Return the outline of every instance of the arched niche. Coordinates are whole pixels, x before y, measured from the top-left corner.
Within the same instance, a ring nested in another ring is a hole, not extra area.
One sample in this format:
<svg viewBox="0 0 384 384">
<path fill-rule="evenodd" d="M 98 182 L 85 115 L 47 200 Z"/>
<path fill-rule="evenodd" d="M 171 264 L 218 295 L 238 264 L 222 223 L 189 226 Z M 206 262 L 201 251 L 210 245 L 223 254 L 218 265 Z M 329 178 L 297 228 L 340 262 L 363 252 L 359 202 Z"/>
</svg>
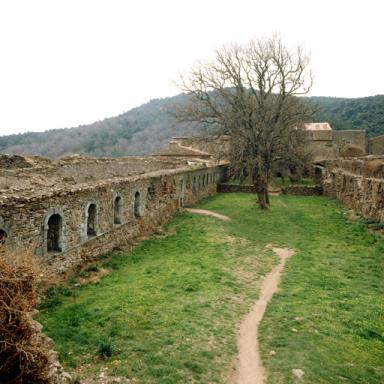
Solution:
<svg viewBox="0 0 384 384">
<path fill-rule="evenodd" d="M 122 224 L 123 222 L 123 200 L 121 196 L 122 195 L 116 194 L 113 201 L 113 223 L 116 224 Z"/>
<path fill-rule="evenodd" d="M 139 191 L 136 191 L 134 194 L 134 214 L 135 218 L 138 218 L 142 216 L 141 207 L 141 196 Z"/>
<path fill-rule="evenodd" d="M 5 245 L 8 237 L 8 233 L 4 230 L 6 229 L 0 228 L 0 248 Z"/>
<path fill-rule="evenodd" d="M 60 214 L 56 213 L 51 215 L 48 220 L 47 225 L 47 252 L 62 252 L 62 244 L 63 222 L 62 218 Z"/>
<path fill-rule="evenodd" d="M 51 253 L 63 252 L 66 247 L 64 232 L 64 215 L 63 211 L 59 208 L 50 208 L 46 213 L 43 222 L 43 246 L 36 251 L 40 254 Z"/>
</svg>

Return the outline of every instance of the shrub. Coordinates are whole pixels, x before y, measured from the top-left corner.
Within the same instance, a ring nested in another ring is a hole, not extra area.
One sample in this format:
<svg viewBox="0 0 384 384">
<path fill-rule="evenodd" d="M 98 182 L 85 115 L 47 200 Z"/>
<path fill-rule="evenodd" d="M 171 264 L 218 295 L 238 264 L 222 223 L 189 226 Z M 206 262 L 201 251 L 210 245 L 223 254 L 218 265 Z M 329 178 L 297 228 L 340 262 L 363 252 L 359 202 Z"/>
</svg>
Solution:
<svg viewBox="0 0 384 384">
<path fill-rule="evenodd" d="M 360 157 L 365 155 L 365 153 L 363 149 L 359 146 L 352 144 L 346 144 L 340 149 L 340 153 L 341 157 Z"/>
<path fill-rule="evenodd" d="M 364 171 L 366 176 L 371 177 L 383 178 L 384 176 L 384 159 L 373 159 L 375 160 L 368 161 L 365 163 L 365 167 Z"/>
<path fill-rule="evenodd" d="M 98 265 L 94 264 L 89 266 L 85 269 L 85 272 L 98 272 L 99 270 L 99 269 Z"/>
<path fill-rule="evenodd" d="M 0 382 L 14 384 L 24 383 L 47 384 L 54 382 L 52 367 L 53 357 L 51 341 L 40 333 L 41 326 L 32 319 L 36 313 L 36 289 L 38 272 L 33 257 L 20 257 L 1 251 L 0 256 Z"/>
<path fill-rule="evenodd" d="M 369 227 L 375 230 L 384 230 L 384 223 L 372 223 L 374 224 L 370 224 Z"/>
<path fill-rule="evenodd" d="M 102 358 L 105 359 L 111 356 L 112 356 L 114 349 L 112 343 L 109 341 L 101 341 L 99 344 L 98 350 L 97 354 Z"/>
</svg>

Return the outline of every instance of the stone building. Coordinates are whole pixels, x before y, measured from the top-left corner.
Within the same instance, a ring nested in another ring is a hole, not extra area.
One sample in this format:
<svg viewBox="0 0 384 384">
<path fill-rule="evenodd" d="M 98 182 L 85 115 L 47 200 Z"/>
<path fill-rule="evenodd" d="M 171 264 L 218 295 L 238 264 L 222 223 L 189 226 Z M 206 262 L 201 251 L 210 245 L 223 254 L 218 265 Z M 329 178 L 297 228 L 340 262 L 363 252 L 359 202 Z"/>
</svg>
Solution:
<svg viewBox="0 0 384 384">
<path fill-rule="evenodd" d="M 54 273 L 63 272 L 76 265 L 130 243 L 135 237 L 152 232 L 185 204 L 190 204 L 216 192 L 216 187 L 226 163 L 203 158 L 163 157 L 154 157 L 96 158 L 76 155 L 54 161 L 37 157 L 26 157 L 1 155 L 0 160 L 0 246 L 10 254 L 32 252 L 44 261 Z"/>
<path fill-rule="evenodd" d="M 344 148 L 351 145 L 360 149 L 362 155 L 368 154 L 369 149 L 368 142 L 368 137 L 365 130 L 346 130 L 338 131 L 332 130 L 331 126 L 326 122 L 322 123 L 308 123 L 304 125 L 305 131 L 306 129 L 310 149 L 315 160 L 320 159 L 327 159 L 338 158 L 342 153 Z"/>
<path fill-rule="evenodd" d="M 362 155 L 372 154 L 379 155 L 384 154 L 384 136 L 368 138 L 365 130 L 350 130 L 334 131 L 328 122 L 318 122 L 316 123 L 306 123 L 304 126 L 307 136 L 308 142 L 308 149 L 312 152 L 314 160 L 325 159 L 332 159 L 340 157 L 345 147 L 352 146 L 359 149 Z M 229 136 L 224 135 L 220 136 L 190 137 L 176 137 L 172 139 L 169 149 L 158 153 L 164 156 L 172 156 L 172 153 L 176 154 L 180 151 L 183 152 L 187 149 L 201 151 L 206 154 L 210 154 L 212 158 L 221 159 L 228 158 L 230 146 L 230 140 Z"/>
</svg>

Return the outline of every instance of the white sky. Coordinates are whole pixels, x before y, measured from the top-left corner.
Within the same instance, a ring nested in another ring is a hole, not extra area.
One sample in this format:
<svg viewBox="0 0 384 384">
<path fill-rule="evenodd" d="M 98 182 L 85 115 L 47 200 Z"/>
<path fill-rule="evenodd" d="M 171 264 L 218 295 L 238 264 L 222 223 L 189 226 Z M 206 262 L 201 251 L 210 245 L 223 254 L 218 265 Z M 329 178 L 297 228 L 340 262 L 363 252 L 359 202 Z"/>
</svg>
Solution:
<svg viewBox="0 0 384 384">
<path fill-rule="evenodd" d="M 358 97 L 384 93 L 384 0 L 204 0 L 33 0 L 0 0 L 0 135 L 76 126 L 119 114 L 154 98 L 174 95 L 180 92 L 173 84 L 180 72 L 186 72 L 197 60 L 209 58 L 215 49 L 232 42 L 247 42 L 250 38 L 268 36 L 277 31 L 288 45 L 301 44 L 311 53 L 313 68 L 316 76 L 311 95 Z"/>
</svg>

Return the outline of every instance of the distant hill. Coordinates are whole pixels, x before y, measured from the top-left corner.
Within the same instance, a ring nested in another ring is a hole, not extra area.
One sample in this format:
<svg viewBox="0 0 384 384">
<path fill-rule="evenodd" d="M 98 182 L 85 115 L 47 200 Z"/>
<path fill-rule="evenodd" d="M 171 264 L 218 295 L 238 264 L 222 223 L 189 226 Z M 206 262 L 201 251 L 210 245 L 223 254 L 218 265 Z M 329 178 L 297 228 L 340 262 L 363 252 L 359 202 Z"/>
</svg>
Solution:
<svg viewBox="0 0 384 384">
<path fill-rule="evenodd" d="M 365 129 L 370 137 L 384 134 L 384 95 L 377 95 L 377 96 L 349 99 L 351 98 L 316 97 L 312 97 L 308 98 L 312 105 L 315 106 L 316 111 L 314 117 L 314 121 L 328 121 L 334 130 L 359 129 Z"/>
<path fill-rule="evenodd" d="M 200 128 L 195 124 L 178 123 L 170 112 L 174 104 L 182 103 L 186 96 L 181 94 L 174 97 L 153 100 L 118 116 L 73 128 L 56 129 L 40 133 L 27 133 L 0 137 L 0 153 L 32 154 L 50 157 L 55 157 L 71 153 L 84 153 L 99 156 L 147 155 L 165 147 L 171 137 L 197 134 Z M 329 121 L 334 129 L 366 129 L 369 135 L 373 136 L 384 134 L 384 95 L 354 99 L 323 97 L 314 97 L 306 98 L 316 109 L 313 121 Z"/>
<path fill-rule="evenodd" d="M 188 124 L 177 123 L 175 119 L 169 112 L 174 102 L 181 102 L 185 96 L 181 95 L 170 98 L 156 99 L 115 117 L 105 119 L 94 123 L 73 128 L 56 129 L 38 133 L 34 132 L 0 137 L 0 153 L 25 154 L 31 154 L 51 157 L 55 157 L 71 153 L 83 153 L 100 156 L 146 155 L 165 147 L 172 136 L 189 134 L 190 128 Z"/>
</svg>

